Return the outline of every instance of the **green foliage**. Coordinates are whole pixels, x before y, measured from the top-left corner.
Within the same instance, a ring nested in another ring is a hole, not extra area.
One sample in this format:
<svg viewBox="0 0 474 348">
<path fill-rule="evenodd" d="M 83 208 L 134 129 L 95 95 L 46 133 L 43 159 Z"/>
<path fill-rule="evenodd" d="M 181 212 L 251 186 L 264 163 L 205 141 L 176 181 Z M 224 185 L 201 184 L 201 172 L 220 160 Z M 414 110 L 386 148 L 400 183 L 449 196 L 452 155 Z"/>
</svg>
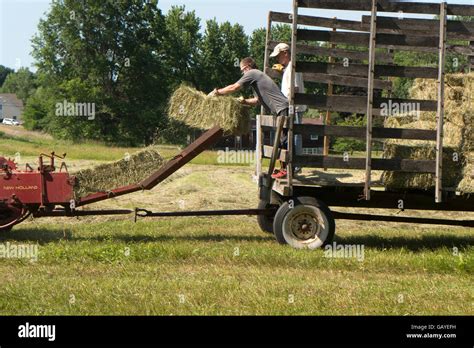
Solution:
<svg viewBox="0 0 474 348">
<path fill-rule="evenodd" d="M 362 141 L 351 138 L 337 138 L 333 145 L 333 149 L 337 152 L 350 152 L 351 154 L 355 151 L 361 151 L 365 150 L 366 146 L 364 142 Z M 338 122 L 337 125 L 342 126 L 365 126 L 366 122 L 365 117 L 359 117 L 355 115 L 351 115 L 345 119 Z"/>
<path fill-rule="evenodd" d="M 145 143 L 151 139 L 156 126 L 165 121 L 164 106 L 169 91 L 167 82 L 169 74 L 160 55 L 164 53 L 157 50 L 166 37 L 165 20 L 157 6 L 157 1 L 150 1 L 145 4 L 141 1 L 135 0 L 116 2 L 100 2 L 89 0 L 81 3 L 70 0 L 59 2 L 53 2 L 46 18 L 40 22 L 38 35 L 33 39 L 33 54 L 36 59 L 39 73 L 45 76 L 43 87 L 49 90 L 47 94 L 53 99 L 47 103 L 49 107 L 65 100 L 69 102 L 94 103 L 96 107 L 96 116 L 93 121 L 78 117 L 57 117 L 50 108 L 44 116 L 46 122 L 36 122 L 36 126 L 47 124 L 47 130 L 57 137 L 78 140 L 86 138 L 97 139 L 127 144 Z M 38 119 L 37 115 L 29 119 Z M 37 113 L 42 108 L 36 108 Z"/>
<path fill-rule="evenodd" d="M 173 77 L 170 88 L 172 90 L 180 85 L 184 81 L 188 81 L 196 85 L 200 84 L 200 79 L 198 70 L 199 58 L 199 46 L 202 40 L 200 20 L 196 15 L 194 11 L 190 12 L 186 12 L 184 6 L 173 6 L 166 15 L 165 22 L 167 35 L 163 43 L 163 57 L 166 63 L 165 65 L 173 72 Z"/>
<path fill-rule="evenodd" d="M 2 65 L 0 65 L 0 88 L 3 86 L 4 82 L 8 75 L 14 72 L 14 70 L 9 68 Z"/>
<path fill-rule="evenodd" d="M 6 77 L 1 90 L 2 93 L 12 93 L 16 94 L 18 98 L 22 100 L 25 105 L 27 100 L 34 92 L 37 86 L 36 79 L 35 75 L 26 68 L 20 68 L 17 72 L 9 73 Z"/>
<path fill-rule="evenodd" d="M 208 92 L 217 87 L 222 87 L 236 82 L 241 77 L 240 68 L 240 60 L 249 55 L 248 38 L 245 34 L 242 26 L 237 24 L 232 25 L 228 22 L 220 24 L 213 20 L 209 20 L 206 24 L 205 34 L 200 45 L 201 56 L 200 57 L 200 68 L 202 72 L 200 83 L 195 85 L 198 89 Z"/>
<path fill-rule="evenodd" d="M 266 28 L 260 28 L 253 31 L 249 41 L 250 49 L 250 55 L 256 60 L 258 68 L 263 70 L 264 64 L 265 47 L 266 37 Z M 291 42 L 291 26 L 287 24 L 278 24 L 273 26 L 272 27 L 271 34 L 271 38 L 273 41 L 284 42 Z"/>
</svg>

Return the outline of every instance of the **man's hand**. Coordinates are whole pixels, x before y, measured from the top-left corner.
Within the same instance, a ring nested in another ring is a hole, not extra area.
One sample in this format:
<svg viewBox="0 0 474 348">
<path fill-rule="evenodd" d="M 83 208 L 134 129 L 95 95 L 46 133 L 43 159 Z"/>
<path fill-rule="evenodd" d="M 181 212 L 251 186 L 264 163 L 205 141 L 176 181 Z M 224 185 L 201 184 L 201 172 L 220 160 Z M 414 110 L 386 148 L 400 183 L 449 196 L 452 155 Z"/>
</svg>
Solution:
<svg viewBox="0 0 474 348">
<path fill-rule="evenodd" d="M 214 97 L 219 95 L 217 91 L 217 89 L 216 87 L 213 91 L 208 94 L 209 97 Z"/>
</svg>

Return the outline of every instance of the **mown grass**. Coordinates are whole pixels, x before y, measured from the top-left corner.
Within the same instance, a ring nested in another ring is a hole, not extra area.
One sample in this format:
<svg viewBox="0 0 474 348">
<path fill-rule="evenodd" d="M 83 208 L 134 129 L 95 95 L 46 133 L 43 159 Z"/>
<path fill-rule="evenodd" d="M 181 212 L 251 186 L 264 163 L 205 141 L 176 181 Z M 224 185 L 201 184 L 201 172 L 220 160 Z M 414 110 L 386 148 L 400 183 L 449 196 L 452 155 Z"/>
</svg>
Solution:
<svg viewBox="0 0 474 348">
<path fill-rule="evenodd" d="M 202 218 L 198 219 L 168 219 L 157 221 L 140 221 L 136 224 L 129 221 L 86 222 L 65 226 L 31 222 L 1 236 L 1 243 L 39 244 L 39 258 L 37 262 L 7 259 L 0 262 L 0 314 L 81 314 L 158 314 L 162 315 L 229 314 L 261 314 L 268 315 L 283 314 L 324 315 L 369 314 L 410 315 L 427 314 L 474 314 L 474 241 L 468 229 L 459 228 L 449 231 L 411 226 L 387 228 L 383 231 L 373 225 L 363 230 L 355 226 L 342 229 L 337 238 L 337 243 L 365 245 L 364 260 L 325 257 L 324 250 L 300 251 L 276 244 L 272 236 L 259 231 L 253 218 Z"/>
<path fill-rule="evenodd" d="M 286 314 L 291 315 L 474 315 L 474 237 L 471 229 L 456 227 L 448 228 L 422 225 L 337 221 L 336 241 L 340 244 L 364 246 L 364 258 L 362 262 L 354 258 L 327 258 L 323 250 L 301 251 L 277 244 L 273 236 L 260 232 L 254 217 L 191 218 L 131 221 L 132 217 L 100 218 L 28 220 L 7 233 L 0 233 L 0 243 L 38 245 L 38 262 L 32 262 L 26 259 L 0 258 L 0 315 L 198 315 Z M 255 207 L 258 200 L 257 189 L 251 178 L 252 168 L 248 166 L 235 167 L 219 166 L 219 153 L 210 151 L 198 156 L 193 163 L 202 165 L 187 166 L 150 192 L 142 192 L 104 202 L 93 208 L 148 208 L 154 211 L 178 210 L 183 203 L 185 210 L 249 208 Z M 13 156 L 17 151 L 23 156 L 36 156 L 41 152 L 68 152 L 72 162 L 115 160 L 136 149 L 115 148 L 96 143 L 76 144 L 51 140 L 14 138 L 0 138 L 2 154 Z M 177 147 L 163 147 L 162 154 L 168 158 L 176 154 Z M 456 214 L 437 212 L 436 217 L 459 218 Z M 419 212 L 424 218 L 430 213 Z"/>
<path fill-rule="evenodd" d="M 23 157 L 37 157 L 41 153 L 49 153 L 53 151 L 57 154 L 67 153 L 67 159 L 72 160 L 107 161 L 116 161 L 124 158 L 124 156 L 140 150 L 142 148 L 132 147 L 120 147 L 108 145 L 98 142 L 89 141 L 84 143 L 76 143 L 60 140 L 42 139 L 37 137 L 27 138 L 19 136 L 0 135 L 0 156 L 13 157 L 18 153 Z M 239 166 L 244 165 L 250 165 L 250 163 L 245 163 L 243 159 L 234 163 L 230 163 L 226 161 L 224 155 L 216 151 L 205 151 L 198 157 L 194 159 L 191 163 L 205 165 L 218 165 L 222 164 Z M 182 147 L 171 145 L 159 145 L 158 147 L 161 155 L 166 159 L 170 159 L 175 156 L 181 151 Z"/>
</svg>

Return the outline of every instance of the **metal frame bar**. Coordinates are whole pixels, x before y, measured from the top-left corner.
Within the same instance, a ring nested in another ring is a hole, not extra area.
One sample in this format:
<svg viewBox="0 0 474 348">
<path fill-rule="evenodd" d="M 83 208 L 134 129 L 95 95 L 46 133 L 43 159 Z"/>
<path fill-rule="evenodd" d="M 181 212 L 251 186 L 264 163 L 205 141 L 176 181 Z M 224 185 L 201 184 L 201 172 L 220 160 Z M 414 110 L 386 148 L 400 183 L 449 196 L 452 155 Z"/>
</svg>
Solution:
<svg viewBox="0 0 474 348">
<path fill-rule="evenodd" d="M 373 94 L 374 88 L 375 66 L 376 33 L 377 25 L 377 8 L 378 0 L 372 0 L 370 35 L 369 57 L 368 86 L 367 116 L 367 125 L 366 148 L 366 175 L 364 193 L 366 200 L 370 200 L 371 181 L 372 159 L 372 148 L 373 114 L 373 110 L 374 98 Z"/>
<path fill-rule="evenodd" d="M 447 32 L 446 28 L 447 22 L 447 2 L 442 2 L 440 6 L 440 20 L 439 63 L 439 75 L 437 83 L 438 85 L 438 94 L 437 117 L 437 131 L 436 154 L 436 171 L 435 178 L 436 182 L 435 195 L 435 199 L 436 203 L 441 203 L 443 199 L 442 194 L 443 161 L 443 136 L 444 114 L 444 102 L 445 88 L 444 84 L 445 76 L 446 46 L 446 38 Z"/>
<path fill-rule="evenodd" d="M 200 154 L 218 141 L 223 136 L 224 132 L 218 125 L 206 132 L 194 142 L 186 148 L 178 155 L 169 161 L 151 176 L 139 183 L 115 189 L 105 192 L 98 192 L 79 199 L 76 205 L 78 207 L 131 193 L 143 190 L 150 190 Z"/>
</svg>

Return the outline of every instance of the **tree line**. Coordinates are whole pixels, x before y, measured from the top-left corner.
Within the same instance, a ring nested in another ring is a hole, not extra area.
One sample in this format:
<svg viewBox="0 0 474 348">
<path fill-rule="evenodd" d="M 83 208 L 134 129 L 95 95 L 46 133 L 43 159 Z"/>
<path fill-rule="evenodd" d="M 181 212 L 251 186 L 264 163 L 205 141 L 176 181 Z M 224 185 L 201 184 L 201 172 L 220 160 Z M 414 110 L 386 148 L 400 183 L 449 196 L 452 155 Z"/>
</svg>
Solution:
<svg viewBox="0 0 474 348">
<path fill-rule="evenodd" d="M 256 29 L 249 37 L 240 24 L 219 23 L 214 19 L 203 23 L 194 11 L 187 11 L 184 6 L 174 6 L 165 15 L 158 6 L 158 0 L 85 1 L 60 0 L 52 2 L 49 11 L 39 24 L 37 33 L 32 40 L 32 52 L 37 68 L 36 74 L 23 67 L 16 72 L 0 65 L 0 92 L 16 93 L 25 105 L 24 117 L 25 127 L 32 130 L 41 130 L 51 134 L 57 138 L 78 141 L 92 139 L 123 145 L 143 145 L 158 140 L 165 142 L 183 142 L 188 130 L 168 119 L 166 110 L 169 97 L 173 90 L 182 83 L 189 83 L 204 92 L 233 83 L 240 78 L 239 59 L 250 55 L 255 58 L 259 67 L 263 67 L 265 44 L 265 28 Z M 91 103 L 95 105 L 96 114 L 94 118 L 57 116 L 57 103 Z M 396 53 L 395 61 L 404 65 L 436 64 L 436 56 L 424 54 Z M 290 41 L 291 31 L 289 25 L 277 25 L 272 28 L 272 39 L 279 41 Z M 394 82 L 396 96 L 406 97 L 411 82 L 397 78 Z M 323 91 L 325 86 L 318 84 L 306 84 L 310 92 Z M 327 61 L 327 57 L 304 57 L 311 60 Z"/>
</svg>

